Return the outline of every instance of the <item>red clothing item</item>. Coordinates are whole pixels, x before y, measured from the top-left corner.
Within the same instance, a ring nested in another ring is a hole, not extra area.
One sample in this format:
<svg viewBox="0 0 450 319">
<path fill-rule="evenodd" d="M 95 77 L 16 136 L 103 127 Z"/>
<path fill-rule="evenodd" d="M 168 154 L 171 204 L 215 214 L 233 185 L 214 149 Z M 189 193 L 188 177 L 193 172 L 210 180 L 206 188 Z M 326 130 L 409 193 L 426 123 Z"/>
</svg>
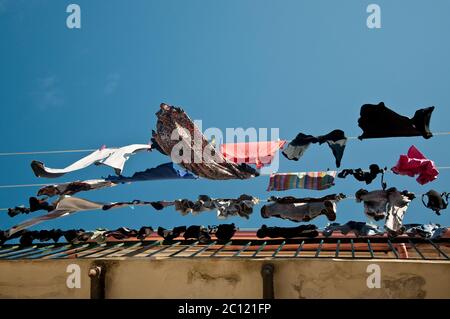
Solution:
<svg viewBox="0 0 450 319">
<path fill-rule="evenodd" d="M 419 175 L 416 180 L 419 184 L 423 185 L 436 179 L 439 173 L 433 161 L 428 159 L 413 145 L 409 149 L 407 155 L 401 155 L 397 164 L 390 169 L 396 174 L 403 175 L 407 175 L 413 177 L 418 174 Z"/>
<path fill-rule="evenodd" d="M 286 141 L 284 139 L 279 141 L 254 142 L 246 143 L 224 144 L 221 145 L 221 152 L 224 157 L 233 162 L 238 163 L 255 164 L 258 169 L 265 165 L 270 164 L 276 152 L 285 145 Z"/>
</svg>

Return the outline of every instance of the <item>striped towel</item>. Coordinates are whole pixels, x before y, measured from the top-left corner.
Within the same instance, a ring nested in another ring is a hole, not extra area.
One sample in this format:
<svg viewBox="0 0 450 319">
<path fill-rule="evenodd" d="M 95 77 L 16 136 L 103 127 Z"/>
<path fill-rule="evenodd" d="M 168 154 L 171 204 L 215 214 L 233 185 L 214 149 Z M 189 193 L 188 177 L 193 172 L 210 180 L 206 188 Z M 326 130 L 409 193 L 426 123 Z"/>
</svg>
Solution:
<svg viewBox="0 0 450 319">
<path fill-rule="evenodd" d="M 337 171 L 323 171 L 321 172 L 310 172 L 288 173 L 279 173 L 271 174 L 269 184 L 267 191 L 273 191 L 271 190 L 280 191 L 298 188 L 303 189 L 322 190 L 327 189 L 334 185 L 334 181 Z"/>
</svg>

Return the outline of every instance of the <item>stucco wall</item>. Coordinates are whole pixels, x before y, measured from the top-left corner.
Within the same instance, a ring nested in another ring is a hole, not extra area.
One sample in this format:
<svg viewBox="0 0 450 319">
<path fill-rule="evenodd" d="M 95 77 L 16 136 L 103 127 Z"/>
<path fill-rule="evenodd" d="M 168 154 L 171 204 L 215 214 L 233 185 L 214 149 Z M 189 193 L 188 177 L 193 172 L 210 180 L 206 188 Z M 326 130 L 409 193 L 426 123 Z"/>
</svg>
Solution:
<svg viewBox="0 0 450 319">
<path fill-rule="evenodd" d="M 136 258 L 124 260 L 102 260 L 107 264 L 106 283 L 106 298 L 262 298 L 262 278 L 260 273 L 262 264 L 269 262 L 275 265 L 274 284 L 276 298 L 450 298 L 450 263 L 437 261 L 359 260 L 319 259 L 284 259 L 268 260 L 204 258 L 184 259 L 163 259 L 153 260 Z M 87 273 L 94 260 L 81 259 L 71 260 L 34 260 L 0 261 L 0 298 L 90 298 L 90 280 Z M 366 271 L 369 264 L 378 264 L 381 268 L 381 288 L 368 289 L 366 282 L 369 275 Z M 79 264 L 81 272 L 81 288 L 67 288 L 66 281 L 69 275 L 66 271 L 68 264 Z"/>
</svg>

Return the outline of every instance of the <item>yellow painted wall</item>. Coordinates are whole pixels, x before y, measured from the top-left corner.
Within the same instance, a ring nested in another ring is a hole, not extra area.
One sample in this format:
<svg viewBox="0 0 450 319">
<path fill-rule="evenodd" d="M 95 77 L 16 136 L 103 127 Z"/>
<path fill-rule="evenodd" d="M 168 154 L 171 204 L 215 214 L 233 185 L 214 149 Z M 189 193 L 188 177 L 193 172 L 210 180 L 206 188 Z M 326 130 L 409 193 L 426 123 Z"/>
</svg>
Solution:
<svg viewBox="0 0 450 319">
<path fill-rule="evenodd" d="M 275 265 L 274 284 L 276 298 L 450 298 L 450 262 L 437 261 L 359 260 L 327 259 L 279 259 L 273 260 L 251 259 L 202 258 L 184 259 L 149 259 L 137 258 L 133 259 L 102 259 L 107 265 L 106 298 L 262 298 L 262 287 L 261 266 L 268 262 Z M 0 261 L 0 298 L 90 298 L 90 279 L 87 274 L 89 267 L 97 260 L 81 259 L 63 260 L 22 260 Z M 68 275 L 66 267 L 73 262 L 81 267 L 81 288 L 68 289 L 66 282 Z M 381 268 L 381 288 L 368 289 L 366 282 L 369 275 L 366 271 L 368 264 L 378 264 Z"/>
</svg>

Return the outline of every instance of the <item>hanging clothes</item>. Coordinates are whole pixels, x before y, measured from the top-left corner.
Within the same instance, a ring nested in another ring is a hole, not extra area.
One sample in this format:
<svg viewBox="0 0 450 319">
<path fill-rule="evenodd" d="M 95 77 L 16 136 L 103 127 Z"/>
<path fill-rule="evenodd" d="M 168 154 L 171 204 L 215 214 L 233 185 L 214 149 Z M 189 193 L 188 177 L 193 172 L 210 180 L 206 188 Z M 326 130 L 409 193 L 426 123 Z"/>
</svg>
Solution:
<svg viewBox="0 0 450 319">
<path fill-rule="evenodd" d="M 261 217 L 266 218 L 275 217 L 290 220 L 296 222 L 307 222 L 321 215 L 325 215 L 329 221 L 334 221 L 336 218 L 336 204 L 343 198 L 341 194 L 337 195 L 333 194 L 320 198 L 301 198 L 297 199 L 290 197 L 280 199 L 276 199 L 274 203 L 268 204 L 261 207 Z"/>
<path fill-rule="evenodd" d="M 418 236 L 424 238 L 433 240 L 441 238 L 448 231 L 448 227 L 443 227 L 439 224 L 429 223 L 431 224 L 407 224 L 403 225 L 403 232 L 401 233 L 406 233 L 408 236 L 413 237 Z"/>
<path fill-rule="evenodd" d="M 149 206 L 147 205 L 155 206 L 150 202 L 135 201 L 131 202 L 105 203 L 95 202 L 75 197 L 67 196 L 61 196 L 58 200 L 53 203 L 54 209 L 47 214 L 27 220 L 13 227 L 7 231 L 8 237 L 19 231 L 46 221 L 74 214 L 81 211 L 96 210 L 107 210 L 113 208 L 117 208 L 129 206 Z"/>
<path fill-rule="evenodd" d="M 258 169 L 262 168 L 265 165 L 269 165 L 276 153 L 280 149 L 284 146 L 286 142 L 284 139 L 280 141 L 254 142 L 245 143 L 225 144 L 221 144 L 221 152 L 224 157 L 230 161 L 239 164 L 243 163 L 250 164 L 255 164 Z"/>
<path fill-rule="evenodd" d="M 385 225 L 386 230 L 396 231 L 401 227 L 403 219 L 409 204 L 415 197 L 413 193 L 406 191 L 399 192 L 396 188 L 390 188 L 386 190 L 377 190 L 369 192 L 367 190 L 361 189 L 355 193 L 356 202 L 364 202 L 364 212 L 366 216 L 376 221 L 382 220 L 386 218 Z"/>
<path fill-rule="evenodd" d="M 102 179 L 94 179 L 96 180 L 77 181 L 65 183 L 49 185 L 43 187 L 38 190 L 37 196 L 47 196 L 49 197 L 65 195 L 73 195 L 79 192 L 84 191 L 98 190 L 101 189 L 116 186 L 116 184 L 106 180 Z"/>
<path fill-rule="evenodd" d="M 424 206 L 432 210 L 438 215 L 440 215 L 440 211 L 447 208 L 448 206 L 448 199 L 450 195 L 450 193 L 448 193 L 444 192 L 440 194 L 436 191 L 435 190 L 431 190 L 424 194 L 422 196 L 422 202 Z M 424 197 L 427 196 L 428 198 L 428 203 L 425 203 Z"/>
<path fill-rule="evenodd" d="M 327 237 L 331 236 L 334 231 L 340 231 L 343 235 L 347 235 L 348 233 L 353 232 L 357 237 L 364 236 L 384 235 L 384 230 L 378 226 L 369 224 L 362 222 L 350 221 L 344 224 L 332 223 L 327 225 L 323 230 L 322 234 Z"/>
<path fill-rule="evenodd" d="M 312 143 L 319 143 L 320 145 L 326 142 L 332 151 L 334 158 L 335 156 L 336 167 L 340 167 L 341 161 L 345 148 L 347 140 L 345 133 L 341 130 L 333 130 L 333 131 L 325 135 L 315 137 L 311 135 L 307 135 L 300 133 L 293 139 L 283 151 L 282 153 L 287 159 L 292 160 L 298 161 L 303 155 L 310 145 Z"/>
<path fill-rule="evenodd" d="M 233 222 L 232 224 L 221 224 L 218 226 L 213 226 L 211 229 L 211 233 L 215 235 L 219 242 L 223 242 L 228 241 L 233 237 L 235 233 L 238 229 Z"/>
<path fill-rule="evenodd" d="M 189 172 L 185 170 L 181 170 L 175 167 L 175 165 L 171 162 L 162 164 L 154 168 L 151 168 L 141 172 L 134 173 L 131 177 L 117 176 L 109 176 L 104 179 L 109 182 L 118 183 L 127 183 L 139 181 L 161 180 L 178 179 L 197 179 L 198 177 Z"/>
<path fill-rule="evenodd" d="M 408 208 L 410 202 L 415 198 L 414 194 L 410 193 L 401 193 L 397 191 L 393 191 L 388 193 L 387 215 L 384 227 L 387 231 L 392 232 L 399 232 L 403 224 L 403 219 L 406 212 Z"/>
<path fill-rule="evenodd" d="M 396 166 L 391 168 L 392 172 L 399 175 L 406 175 L 412 177 L 418 175 L 417 179 L 416 179 L 419 184 L 423 185 L 436 179 L 439 173 L 433 161 L 428 159 L 413 145 L 409 149 L 407 155 L 401 154 Z"/>
<path fill-rule="evenodd" d="M 337 173 L 336 171 L 325 171 L 321 172 L 310 172 L 288 173 L 275 173 L 270 175 L 270 179 L 269 184 L 267 191 L 280 191 L 297 188 L 301 189 L 324 190 L 334 186 L 334 180 Z"/>
<path fill-rule="evenodd" d="M 151 149 L 151 145 L 141 144 L 134 144 L 118 148 L 109 148 L 103 147 L 87 156 L 68 166 L 61 169 L 57 169 L 45 167 L 44 163 L 37 161 L 32 161 L 31 167 L 35 175 L 38 177 L 54 178 L 63 176 L 67 173 L 83 169 L 93 164 L 98 165 L 102 164 L 113 168 L 118 176 L 121 174 L 126 161 L 128 160 L 130 156 L 138 152 Z"/>
<path fill-rule="evenodd" d="M 41 210 L 45 210 L 48 212 L 52 211 L 55 207 L 54 205 L 49 204 L 46 200 L 42 200 L 35 197 L 30 197 L 29 200 L 29 208 L 22 206 L 17 206 L 14 208 L 9 208 L 8 210 L 8 214 L 10 217 L 14 217 L 19 214 L 28 214 L 31 212 L 33 212 Z"/>
<path fill-rule="evenodd" d="M 310 238 L 317 237 L 319 234 L 315 225 L 302 225 L 295 227 L 267 227 L 266 225 L 262 225 L 262 227 L 257 231 L 256 236 L 259 238 L 267 238 L 265 237 L 274 238 L 284 238 L 286 239 L 302 237 L 306 237 Z"/>
<path fill-rule="evenodd" d="M 195 215 L 205 211 L 217 210 L 217 217 L 220 219 L 225 219 L 229 217 L 238 216 L 248 219 L 253 210 L 253 206 L 259 202 L 257 198 L 244 194 L 236 199 L 213 199 L 206 195 L 200 195 L 195 203 L 187 199 L 175 200 L 175 209 L 185 215 L 191 213 Z"/>
<path fill-rule="evenodd" d="M 190 239 L 194 239 L 198 240 L 200 244 L 204 244 L 209 242 L 212 240 L 211 239 L 208 228 L 202 226 L 196 225 L 190 225 L 186 230 L 183 235 L 184 239 L 186 240 Z"/>
<path fill-rule="evenodd" d="M 382 182 L 383 181 L 384 173 L 384 169 L 380 169 L 380 167 L 376 164 L 371 164 L 369 167 L 369 171 L 364 171 L 360 168 L 354 169 L 345 169 L 338 173 L 337 177 L 341 178 L 345 178 L 349 175 L 353 175 L 353 176 L 357 181 L 366 182 L 364 183 L 369 184 L 375 179 L 376 179 L 378 174 L 381 174 L 382 178 Z"/>
<path fill-rule="evenodd" d="M 172 240 L 181 236 L 186 230 L 187 229 L 186 226 L 180 226 L 176 227 L 172 228 L 174 229 L 168 230 L 162 227 L 158 227 L 157 233 L 159 236 L 164 238 L 164 240 Z"/>
<path fill-rule="evenodd" d="M 115 230 L 107 231 L 104 234 L 105 238 L 112 237 L 113 237 L 114 239 L 121 240 L 138 237 L 137 236 L 139 231 L 125 227 L 121 227 Z"/>
<path fill-rule="evenodd" d="M 357 138 L 361 139 L 395 137 L 423 136 L 426 140 L 433 136 L 429 128 L 432 113 L 434 109 L 434 106 L 417 110 L 411 119 L 398 114 L 385 106 L 386 105 L 382 102 L 377 105 L 366 104 L 361 107 L 358 123 L 359 127 L 363 130 L 363 134 Z"/>
<path fill-rule="evenodd" d="M 118 202 L 106 204 L 104 204 L 102 208 L 103 210 L 107 210 L 115 208 L 127 207 L 138 206 L 152 206 L 153 208 L 157 210 L 161 210 L 167 207 L 172 206 L 176 203 L 172 201 L 150 201 L 132 200 L 134 201 L 124 202 Z"/>
<path fill-rule="evenodd" d="M 174 107 L 163 103 L 156 114 L 158 119 L 157 124 L 157 130 L 153 133 L 153 138 L 156 143 L 163 151 L 163 153 L 170 155 L 173 161 L 198 176 L 214 180 L 237 179 L 247 179 L 260 175 L 255 169 L 246 164 L 236 164 L 229 161 L 221 154 L 217 152 L 211 143 L 209 143 L 198 128 L 181 108 Z M 178 134 L 181 140 L 175 140 L 171 137 Z M 175 154 L 181 158 L 174 158 Z"/>
</svg>

